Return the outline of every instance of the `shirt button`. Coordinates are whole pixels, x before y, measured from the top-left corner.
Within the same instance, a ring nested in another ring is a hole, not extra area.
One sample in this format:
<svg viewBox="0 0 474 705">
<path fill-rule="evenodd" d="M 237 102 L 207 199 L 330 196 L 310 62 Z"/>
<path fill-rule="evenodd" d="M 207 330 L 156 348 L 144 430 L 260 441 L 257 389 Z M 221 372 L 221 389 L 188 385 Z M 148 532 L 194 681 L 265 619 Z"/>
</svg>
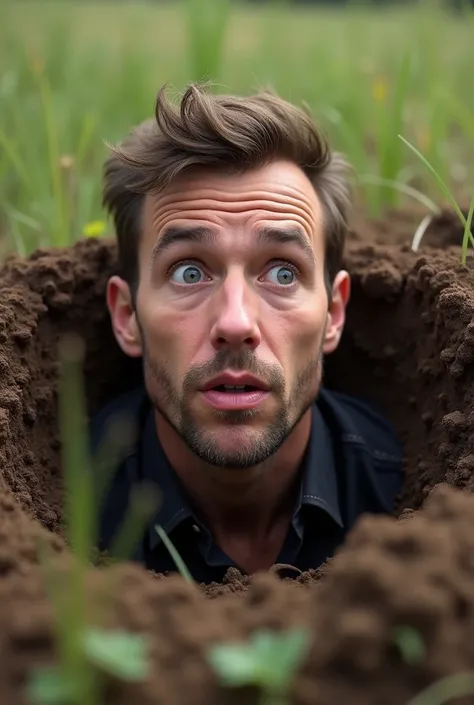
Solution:
<svg viewBox="0 0 474 705">
<path fill-rule="evenodd" d="M 200 527 L 195 524 L 194 523 L 192 527 L 193 529 L 196 533 L 200 533 Z"/>
</svg>

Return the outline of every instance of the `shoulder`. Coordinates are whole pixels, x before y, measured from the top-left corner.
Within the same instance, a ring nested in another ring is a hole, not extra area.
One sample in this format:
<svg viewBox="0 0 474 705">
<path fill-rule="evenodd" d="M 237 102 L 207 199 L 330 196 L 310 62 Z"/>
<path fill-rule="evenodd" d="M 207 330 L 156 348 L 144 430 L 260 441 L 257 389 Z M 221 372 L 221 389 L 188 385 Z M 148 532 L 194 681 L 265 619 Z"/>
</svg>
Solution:
<svg viewBox="0 0 474 705">
<path fill-rule="evenodd" d="M 318 400 L 318 404 L 324 417 L 338 441 L 348 447 L 369 455 L 377 464 L 397 466 L 401 469 L 403 454 L 403 450 L 393 426 L 376 405 L 371 401 L 322 388 Z"/>
<path fill-rule="evenodd" d="M 104 406 L 91 418 L 89 426 L 89 434 L 92 452 L 94 453 L 98 447 L 115 425 L 119 433 L 123 430 L 124 433 L 136 435 L 140 424 L 141 411 L 147 398 L 145 390 L 140 387 L 117 397 Z"/>
</svg>

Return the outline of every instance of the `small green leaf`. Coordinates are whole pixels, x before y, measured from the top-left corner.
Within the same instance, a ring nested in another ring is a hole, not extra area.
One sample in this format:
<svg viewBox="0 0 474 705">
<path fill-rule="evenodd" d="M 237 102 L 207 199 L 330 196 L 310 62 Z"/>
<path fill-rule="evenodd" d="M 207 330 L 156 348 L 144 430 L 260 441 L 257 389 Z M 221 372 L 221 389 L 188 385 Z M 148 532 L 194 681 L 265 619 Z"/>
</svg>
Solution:
<svg viewBox="0 0 474 705">
<path fill-rule="evenodd" d="M 265 689 L 286 688 L 290 683 L 296 668 L 309 644 L 309 635 L 303 630 L 293 630 L 289 632 L 280 634 L 265 630 L 259 630 L 253 634 L 250 643 L 237 644 L 230 643 L 214 646 L 208 653 L 208 661 L 218 675 L 223 685 L 236 687 L 246 685 L 256 685 Z"/>
<path fill-rule="evenodd" d="M 246 685 L 258 684 L 257 671 L 258 666 L 251 648 L 246 643 L 245 645 L 230 643 L 228 644 L 221 644 L 214 646 L 208 651 L 207 656 L 208 661 L 218 676 L 222 685 L 230 687 L 240 687 Z"/>
<path fill-rule="evenodd" d="M 76 699 L 76 685 L 70 680 L 66 680 L 58 667 L 47 667 L 36 670 L 32 675 L 27 687 L 27 697 L 29 701 L 35 705 L 64 705 Z"/>
<path fill-rule="evenodd" d="M 148 656 L 147 652 L 148 646 L 147 640 L 142 636 L 119 631 L 104 631 L 96 629 L 88 629 L 83 635 L 83 646 L 87 659 L 102 671 L 123 681 L 141 681 L 147 677 L 149 670 Z"/>
<path fill-rule="evenodd" d="M 272 657 L 277 650 L 278 652 L 279 642 L 279 635 L 265 629 L 262 629 L 255 632 L 252 637 L 251 642 L 252 648 L 256 657 L 263 661 Z"/>
<path fill-rule="evenodd" d="M 411 665 L 418 663 L 423 660 L 426 654 L 426 647 L 419 632 L 411 626 L 400 626 L 394 630 L 393 641 L 398 647 L 405 662 Z"/>
<path fill-rule="evenodd" d="M 288 686 L 309 644 L 309 634 L 304 630 L 296 629 L 278 634 L 263 630 L 255 634 L 253 640 L 255 658 L 259 662 L 263 680 L 267 686 L 278 686 L 283 689 Z"/>
<path fill-rule="evenodd" d="M 292 674 L 299 666 L 309 649 L 310 643 L 310 635 L 307 629 L 294 629 L 281 634 L 281 653 L 285 653 L 285 661 L 287 670 Z"/>
</svg>

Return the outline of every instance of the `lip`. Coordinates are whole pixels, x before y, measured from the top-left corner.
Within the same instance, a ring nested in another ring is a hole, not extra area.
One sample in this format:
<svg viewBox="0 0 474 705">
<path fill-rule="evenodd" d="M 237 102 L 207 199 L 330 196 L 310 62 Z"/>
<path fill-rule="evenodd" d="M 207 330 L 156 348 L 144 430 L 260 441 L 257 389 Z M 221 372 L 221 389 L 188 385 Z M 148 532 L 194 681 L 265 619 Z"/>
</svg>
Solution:
<svg viewBox="0 0 474 705">
<path fill-rule="evenodd" d="M 222 411 L 241 410 L 247 410 L 257 408 L 263 401 L 269 397 L 269 392 L 261 389 L 248 392 L 239 392 L 235 393 L 229 392 L 222 392 L 214 389 L 210 389 L 202 392 L 202 397 L 206 403 L 218 410 Z"/>
<path fill-rule="evenodd" d="M 241 386 L 252 386 L 258 391 L 268 392 L 270 387 L 254 376 L 247 373 L 228 373 L 224 373 L 210 380 L 204 385 L 200 391 L 205 392 L 211 390 L 220 385 Z"/>
</svg>

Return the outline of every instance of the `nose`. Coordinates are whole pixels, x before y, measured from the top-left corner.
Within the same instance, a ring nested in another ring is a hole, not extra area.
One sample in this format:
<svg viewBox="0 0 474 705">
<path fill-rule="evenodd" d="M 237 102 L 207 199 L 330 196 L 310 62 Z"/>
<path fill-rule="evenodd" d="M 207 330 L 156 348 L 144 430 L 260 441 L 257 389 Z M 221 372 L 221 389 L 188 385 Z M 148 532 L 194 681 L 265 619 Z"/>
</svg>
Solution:
<svg viewBox="0 0 474 705">
<path fill-rule="evenodd" d="M 211 332 L 211 341 L 214 347 L 219 350 L 226 348 L 236 350 L 245 347 L 254 350 L 262 341 L 257 319 L 258 307 L 257 297 L 250 290 L 244 276 L 236 272 L 228 275 L 220 287 L 212 304 L 214 308 L 214 321 Z"/>
</svg>

